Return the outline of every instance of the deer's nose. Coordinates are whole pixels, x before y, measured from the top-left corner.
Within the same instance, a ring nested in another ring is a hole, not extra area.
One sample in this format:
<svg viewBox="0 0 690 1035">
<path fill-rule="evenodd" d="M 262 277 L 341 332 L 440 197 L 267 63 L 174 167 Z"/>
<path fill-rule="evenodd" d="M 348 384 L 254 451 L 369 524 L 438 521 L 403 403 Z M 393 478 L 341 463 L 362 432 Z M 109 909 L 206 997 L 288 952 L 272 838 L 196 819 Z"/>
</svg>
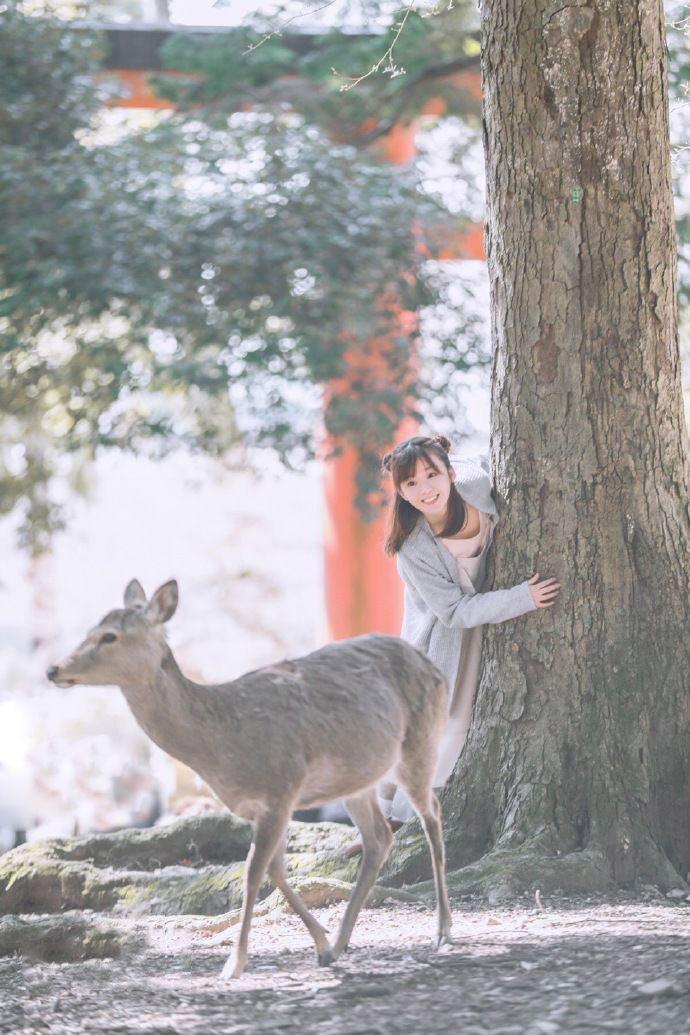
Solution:
<svg viewBox="0 0 690 1035">
<path fill-rule="evenodd" d="M 59 671 L 58 666 L 54 665 L 48 668 L 46 674 L 47 678 L 51 681 L 54 681 L 57 676 Z"/>
</svg>

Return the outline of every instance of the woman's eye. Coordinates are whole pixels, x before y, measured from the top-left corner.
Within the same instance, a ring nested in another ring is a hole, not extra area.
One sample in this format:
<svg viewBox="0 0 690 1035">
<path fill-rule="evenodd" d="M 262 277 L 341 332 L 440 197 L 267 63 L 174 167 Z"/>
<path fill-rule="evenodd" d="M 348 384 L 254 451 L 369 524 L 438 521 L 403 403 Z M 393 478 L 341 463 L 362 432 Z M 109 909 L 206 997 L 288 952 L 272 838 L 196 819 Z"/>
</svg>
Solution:
<svg viewBox="0 0 690 1035">
<path fill-rule="evenodd" d="M 117 640 L 117 636 L 112 633 L 106 633 L 101 637 L 100 644 L 107 643 L 112 643 Z"/>
</svg>

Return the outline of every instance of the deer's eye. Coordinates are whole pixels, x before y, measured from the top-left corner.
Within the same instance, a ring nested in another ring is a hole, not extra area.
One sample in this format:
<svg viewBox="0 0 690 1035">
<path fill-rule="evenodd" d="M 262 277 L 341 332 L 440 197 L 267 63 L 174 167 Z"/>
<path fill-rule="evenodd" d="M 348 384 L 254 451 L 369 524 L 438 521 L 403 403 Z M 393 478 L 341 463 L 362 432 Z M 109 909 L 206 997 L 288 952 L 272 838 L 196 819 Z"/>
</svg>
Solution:
<svg viewBox="0 0 690 1035">
<path fill-rule="evenodd" d="M 101 636 L 100 642 L 101 644 L 106 643 L 112 643 L 117 640 L 117 636 L 112 633 L 106 633 Z"/>
</svg>

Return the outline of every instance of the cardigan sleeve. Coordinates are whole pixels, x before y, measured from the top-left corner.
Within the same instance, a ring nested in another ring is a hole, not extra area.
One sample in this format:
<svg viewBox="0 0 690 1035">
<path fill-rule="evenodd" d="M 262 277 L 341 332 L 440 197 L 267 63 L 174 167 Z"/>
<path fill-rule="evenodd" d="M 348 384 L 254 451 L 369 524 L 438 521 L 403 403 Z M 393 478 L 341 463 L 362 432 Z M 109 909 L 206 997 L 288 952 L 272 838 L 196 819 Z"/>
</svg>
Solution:
<svg viewBox="0 0 690 1035">
<path fill-rule="evenodd" d="M 471 489 L 481 509 L 492 512 L 496 522 L 498 518 L 495 505 L 495 496 L 490 476 L 490 459 L 489 454 L 482 454 L 474 457 L 462 458 L 450 458 L 460 484 Z"/>
<path fill-rule="evenodd" d="M 444 625 L 450 628 L 469 628 L 487 624 L 497 624 L 537 609 L 531 593 L 528 580 L 508 589 L 466 595 L 447 574 L 421 557 L 399 554 L 397 558 L 398 570 L 404 582 L 416 592 L 431 613 Z"/>
<path fill-rule="evenodd" d="M 487 452 L 486 454 L 481 454 L 474 458 L 477 463 L 482 467 L 487 474 L 490 474 L 490 456 Z"/>
<path fill-rule="evenodd" d="M 452 466 L 457 467 L 462 465 L 470 464 L 482 470 L 485 474 L 490 475 L 490 453 L 484 453 L 469 457 L 448 456 Z"/>
</svg>

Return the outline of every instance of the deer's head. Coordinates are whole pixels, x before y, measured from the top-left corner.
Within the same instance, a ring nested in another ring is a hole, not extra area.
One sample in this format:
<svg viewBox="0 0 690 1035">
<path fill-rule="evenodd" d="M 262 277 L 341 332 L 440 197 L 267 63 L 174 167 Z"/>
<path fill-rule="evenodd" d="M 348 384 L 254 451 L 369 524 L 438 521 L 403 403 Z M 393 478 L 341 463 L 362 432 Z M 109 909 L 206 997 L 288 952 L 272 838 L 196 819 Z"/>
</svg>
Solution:
<svg viewBox="0 0 690 1035">
<path fill-rule="evenodd" d="M 171 580 L 160 586 L 149 602 L 140 583 L 135 578 L 127 585 L 124 595 L 124 608 L 108 612 L 96 627 L 90 630 L 83 642 L 65 659 L 47 670 L 47 678 L 60 687 L 68 687 L 78 684 L 93 685 L 136 684 L 143 674 L 159 667 L 166 649 L 165 639 L 162 627 L 174 614 L 178 601 L 178 589 L 176 580 Z"/>
</svg>

